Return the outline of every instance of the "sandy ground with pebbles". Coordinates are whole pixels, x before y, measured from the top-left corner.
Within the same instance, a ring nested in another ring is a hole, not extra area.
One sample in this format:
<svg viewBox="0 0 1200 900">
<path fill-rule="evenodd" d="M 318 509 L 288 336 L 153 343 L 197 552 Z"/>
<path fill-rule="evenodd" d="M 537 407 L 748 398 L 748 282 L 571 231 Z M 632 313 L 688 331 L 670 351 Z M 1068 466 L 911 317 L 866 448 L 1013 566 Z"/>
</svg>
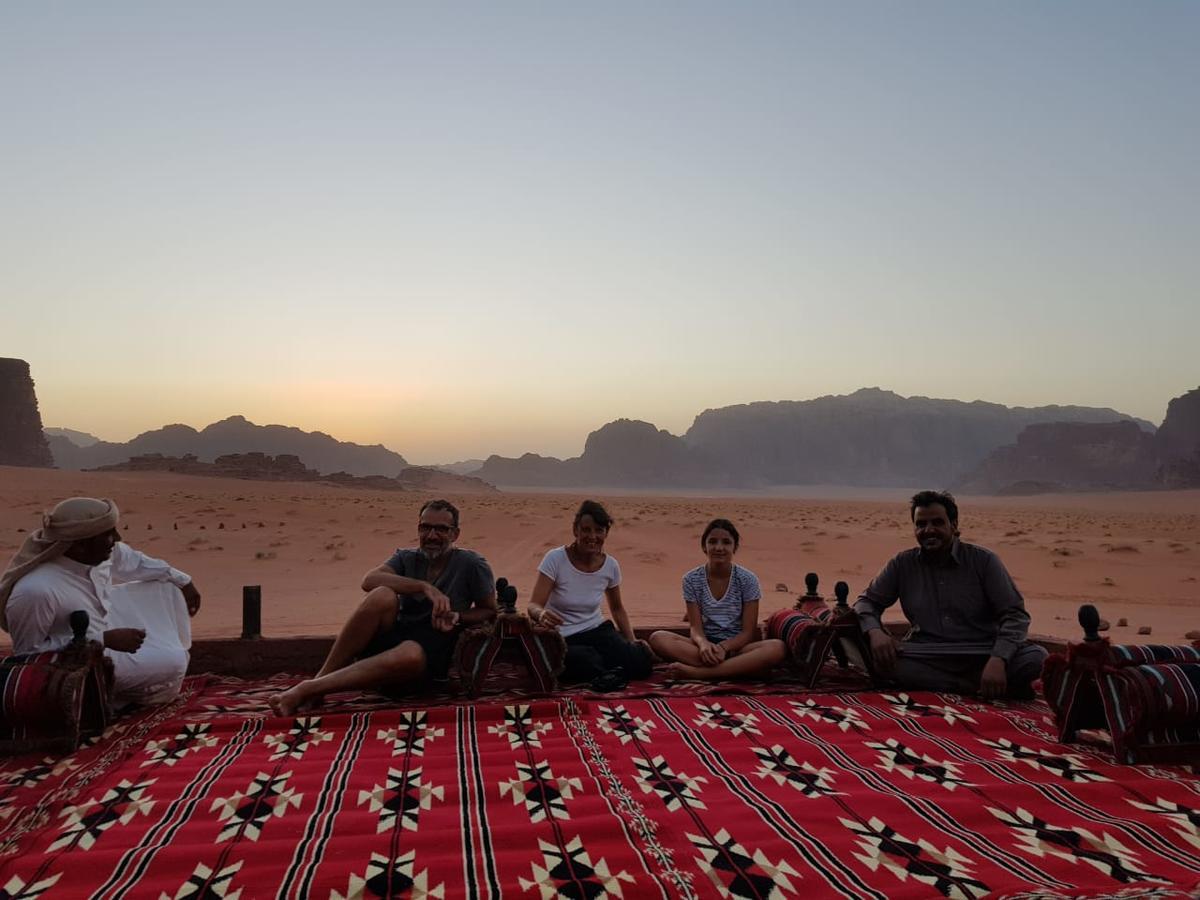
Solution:
<svg viewBox="0 0 1200 900">
<path fill-rule="evenodd" d="M 193 624 L 198 638 L 240 634 L 241 586 L 262 585 L 264 631 L 269 637 L 333 633 L 359 596 L 361 574 L 385 560 L 396 546 L 413 546 L 418 507 L 427 497 L 416 494 L 368 491 L 309 484 L 256 482 L 154 473 L 83 473 L 0 467 L 0 556 L 8 560 L 28 531 L 38 528 L 42 511 L 68 495 L 111 496 L 122 509 L 122 531 L 127 542 L 192 574 L 204 596 L 204 608 Z M 1028 498 L 959 498 L 963 538 L 999 552 L 1026 598 L 1036 633 L 1075 638 L 1080 634 L 1074 618 L 1081 602 L 1095 602 L 1112 625 L 1114 640 L 1172 643 L 1200 625 L 1200 492 L 1181 492 L 1050 495 Z M 596 492 L 617 519 L 606 547 L 622 564 L 624 596 L 635 624 L 660 625 L 680 622 L 680 575 L 703 560 L 698 544 L 703 525 L 716 515 L 732 519 L 743 533 L 738 562 L 756 572 L 764 586 L 763 614 L 792 604 L 810 570 L 821 575 L 821 591 L 830 597 L 836 580 L 847 580 L 854 597 L 892 554 L 913 544 L 904 492 L 806 488 L 803 496 L 675 497 Z M 463 511 L 460 545 L 478 550 L 527 597 L 544 551 L 569 540 L 572 511 L 587 494 L 507 493 L 451 497 Z M 1139 626 L 1150 626 L 1151 637 L 1135 635 Z"/>
</svg>

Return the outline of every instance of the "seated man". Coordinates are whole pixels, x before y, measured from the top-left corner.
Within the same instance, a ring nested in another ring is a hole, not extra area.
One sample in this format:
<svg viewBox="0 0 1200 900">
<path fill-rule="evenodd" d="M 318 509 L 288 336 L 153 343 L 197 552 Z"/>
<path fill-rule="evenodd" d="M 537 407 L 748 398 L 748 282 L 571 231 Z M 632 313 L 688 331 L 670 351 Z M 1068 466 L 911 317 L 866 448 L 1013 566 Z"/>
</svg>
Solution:
<svg viewBox="0 0 1200 900">
<path fill-rule="evenodd" d="M 876 670 L 905 688 L 958 693 L 978 693 L 987 701 L 1004 696 L 1027 700 L 1033 697 L 1031 682 L 1039 676 L 1047 651 L 1027 641 L 1029 618 L 1022 597 L 999 558 L 992 551 L 958 540 L 958 510 L 952 494 L 922 490 L 911 499 L 910 511 L 918 548 L 901 552 L 889 561 L 861 595 L 854 606 L 869 641 Z M 898 642 L 881 627 L 880 615 L 898 599 L 912 627 L 903 641 Z"/>
<path fill-rule="evenodd" d="M 446 677 L 460 626 L 484 623 L 496 615 L 495 583 L 486 560 L 476 553 L 453 546 L 459 535 L 459 511 L 447 500 L 430 500 L 420 508 L 418 528 L 419 549 L 398 549 L 388 561 L 365 575 L 361 587 L 368 592 L 339 633 L 319 673 L 270 699 L 270 707 L 279 716 L 291 716 L 304 704 L 318 701 L 327 694 L 338 691 L 391 688 L 426 676 Z"/>
<path fill-rule="evenodd" d="M 118 706 L 133 703 L 155 704 L 168 702 L 177 695 L 188 664 L 191 635 L 189 617 L 197 613 L 202 598 L 188 575 L 123 544 L 117 528 L 119 512 L 112 500 L 73 498 L 62 502 L 43 518 L 43 527 L 29 536 L 0 579 L 0 626 L 11 634 L 15 655 L 62 649 L 73 640 L 69 614 L 81 609 L 89 615 L 88 638 L 102 642 L 115 667 L 114 702 Z"/>
</svg>

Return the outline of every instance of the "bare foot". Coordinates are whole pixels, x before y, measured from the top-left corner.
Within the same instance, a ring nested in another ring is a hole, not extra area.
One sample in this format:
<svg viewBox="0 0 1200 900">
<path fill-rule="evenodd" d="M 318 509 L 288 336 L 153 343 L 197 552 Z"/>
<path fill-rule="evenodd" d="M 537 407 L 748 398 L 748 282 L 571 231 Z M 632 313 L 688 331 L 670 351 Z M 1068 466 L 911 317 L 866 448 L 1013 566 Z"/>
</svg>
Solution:
<svg viewBox="0 0 1200 900">
<path fill-rule="evenodd" d="M 704 670 L 678 662 L 672 662 L 666 668 L 666 677 L 668 681 L 691 680 L 703 680 L 703 676 L 700 673 Z"/>
<path fill-rule="evenodd" d="M 291 717 L 305 704 L 304 694 L 301 690 L 302 683 L 282 692 L 276 694 L 269 698 L 268 703 L 273 713 L 280 717 Z"/>
</svg>

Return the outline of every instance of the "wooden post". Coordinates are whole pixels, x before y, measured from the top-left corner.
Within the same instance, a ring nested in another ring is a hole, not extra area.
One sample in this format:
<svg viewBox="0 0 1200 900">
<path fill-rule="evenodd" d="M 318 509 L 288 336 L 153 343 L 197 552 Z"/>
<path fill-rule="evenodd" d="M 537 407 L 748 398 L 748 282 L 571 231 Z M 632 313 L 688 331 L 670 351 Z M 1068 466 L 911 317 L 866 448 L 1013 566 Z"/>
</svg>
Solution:
<svg viewBox="0 0 1200 900">
<path fill-rule="evenodd" d="M 262 638 L 261 629 L 261 586 L 256 585 L 243 586 L 242 609 L 243 625 L 241 639 L 246 640 L 256 640 Z"/>
</svg>

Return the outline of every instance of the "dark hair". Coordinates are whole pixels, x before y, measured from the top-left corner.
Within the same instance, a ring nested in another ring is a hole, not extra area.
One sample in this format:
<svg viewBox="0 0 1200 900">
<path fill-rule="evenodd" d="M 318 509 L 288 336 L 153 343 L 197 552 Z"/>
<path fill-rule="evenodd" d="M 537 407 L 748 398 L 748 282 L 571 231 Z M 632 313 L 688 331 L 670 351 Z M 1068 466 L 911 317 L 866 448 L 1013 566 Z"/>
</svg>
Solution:
<svg viewBox="0 0 1200 900">
<path fill-rule="evenodd" d="M 607 530 L 611 527 L 613 520 L 603 505 L 597 501 L 588 499 L 582 502 L 574 517 L 573 526 L 578 526 L 584 516 L 590 516 L 597 526 Z"/>
<path fill-rule="evenodd" d="M 453 527 L 458 529 L 459 523 L 459 511 L 456 506 L 447 500 L 443 499 L 432 499 L 424 503 L 421 507 L 419 513 L 419 517 L 424 514 L 427 510 L 444 511 L 451 513 Z"/>
<path fill-rule="evenodd" d="M 725 530 L 732 536 L 736 550 L 739 546 L 740 542 L 740 536 L 737 529 L 730 520 L 723 518 L 718 518 L 712 520 L 706 527 L 703 532 L 700 541 L 701 549 L 705 547 L 707 538 L 712 531 L 716 529 Z"/>
<path fill-rule="evenodd" d="M 910 519 L 915 520 L 915 510 L 919 507 L 925 507 L 935 504 L 941 504 L 945 509 L 951 524 L 957 524 L 958 518 L 958 509 L 955 499 L 951 493 L 944 491 L 924 490 L 917 493 L 911 498 L 910 507 Z"/>
</svg>

